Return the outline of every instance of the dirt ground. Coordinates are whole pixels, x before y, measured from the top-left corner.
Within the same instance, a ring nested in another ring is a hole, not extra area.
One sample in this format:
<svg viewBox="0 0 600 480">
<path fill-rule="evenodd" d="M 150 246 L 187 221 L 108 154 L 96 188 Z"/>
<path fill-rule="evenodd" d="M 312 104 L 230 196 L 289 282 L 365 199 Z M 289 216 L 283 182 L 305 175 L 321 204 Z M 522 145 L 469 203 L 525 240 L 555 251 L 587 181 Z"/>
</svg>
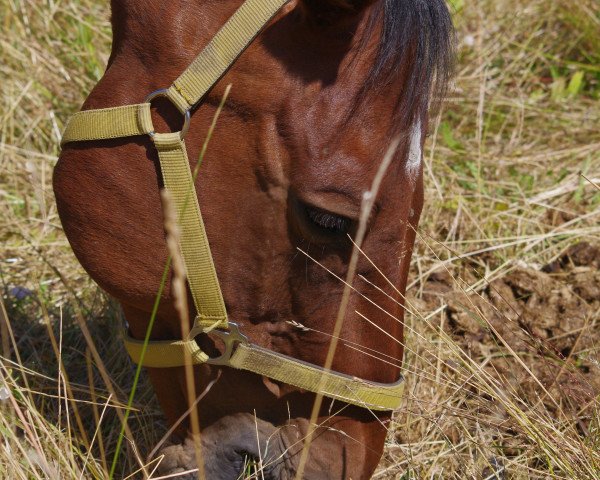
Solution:
<svg viewBox="0 0 600 480">
<path fill-rule="evenodd" d="M 429 355 L 432 366 L 437 361 L 444 362 L 441 376 L 416 382 L 406 408 L 397 418 L 396 446 L 422 443 L 433 424 L 442 431 L 442 437 L 451 448 L 459 447 L 468 438 L 474 439 L 482 435 L 475 443 L 485 461 L 477 467 L 463 466 L 464 478 L 533 478 L 540 458 L 530 461 L 531 473 L 505 476 L 505 465 L 512 458 L 530 454 L 526 448 L 533 433 L 527 431 L 527 422 L 515 422 L 515 415 L 525 415 L 557 424 L 572 425 L 576 438 L 590 438 L 590 430 L 597 429 L 594 420 L 595 399 L 600 393 L 600 365 L 597 358 L 600 347 L 600 246 L 582 242 L 571 246 L 554 261 L 537 269 L 516 262 L 516 266 L 500 278 L 492 281 L 479 291 L 467 291 L 462 285 L 472 285 L 478 278 L 475 267 L 464 261 L 462 271 L 439 269 L 433 273 L 407 297 L 408 304 L 423 316 L 444 307 L 442 315 L 433 316 L 428 327 L 433 332 L 443 330 L 450 339 L 446 344 L 456 344 L 485 373 L 456 374 L 461 370 L 460 359 L 450 350 L 440 349 L 441 354 L 428 352 L 426 347 L 416 354 L 421 360 Z M 463 390 L 455 395 L 442 385 L 453 377 Z M 386 453 L 389 466 L 402 460 L 394 454 L 393 445 Z M 419 428 L 418 418 L 428 417 L 428 426 Z M 482 388 L 487 376 L 490 389 Z M 457 454 L 454 461 L 460 463 L 462 457 Z M 497 470 L 504 473 L 489 477 Z M 414 475 L 423 479 L 423 471 Z M 418 455 L 411 463 L 419 464 Z M 509 406 L 519 398 L 514 409 Z M 461 465 L 452 467 L 460 472 Z M 416 361 L 419 366 L 428 363 Z"/>
</svg>

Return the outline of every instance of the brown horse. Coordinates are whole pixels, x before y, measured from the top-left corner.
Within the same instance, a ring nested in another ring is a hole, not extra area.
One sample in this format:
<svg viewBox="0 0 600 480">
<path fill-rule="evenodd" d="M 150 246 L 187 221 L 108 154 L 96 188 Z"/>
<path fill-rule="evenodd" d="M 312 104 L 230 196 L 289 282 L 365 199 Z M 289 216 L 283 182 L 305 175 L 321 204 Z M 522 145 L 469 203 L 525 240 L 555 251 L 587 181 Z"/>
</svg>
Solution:
<svg viewBox="0 0 600 480">
<path fill-rule="evenodd" d="M 401 140 L 371 213 L 339 347 L 332 370 L 387 384 L 398 380 L 403 349 L 402 302 L 413 243 L 423 200 L 421 153 L 431 100 L 439 97 L 447 77 L 451 55 L 452 24 L 443 0 L 293 0 L 285 6 L 193 112 L 187 146 L 193 165 L 227 84 L 233 86 L 201 167 L 196 186 L 229 317 L 257 345 L 323 366 L 344 285 L 340 280 L 346 272 L 364 192 L 368 190 L 392 138 Z M 155 153 L 147 137 L 68 144 L 59 158 L 53 179 L 60 216 L 73 250 L 93 279 L 121 303 L 133 337 L 143 339 L 167 255 L 159 193 L 161 182 Z M 294 478 L 315 395 L 251 373 L 206 364 L 195 368 L 196 390 L 204 395 L 199 405 L 204 470 L 208 479 L 238 479 L 246 456 L 263 459 L 262 479 Z M 240 4 L 242 0 L 198 1 L 112 0 L 113 47 L 106 73 L 84 104 L 83 110 L 138 103 L 150 92 L 172 83 Z M 303 477 L 311 479 L 370 478 L 381 456 L 390 412 L 378 413 L 326 399 L 322 407 Z M 152 369 L 147 369 L 166 418 L 173 425 L 187 410 L 184 368 Z M 152 339 L 181 339 L 181 330 L 169 288 L 165 288 Z M 190 441 L 167 448 L 162 471 L 175 472 L 197 467 Z M 173 108 L 159 103 L 153 122 L 164 130 L 177 128 L 181 118 Z M 176 431 L 183 440 L 188 434 L 189 422 L 182 421 Z"/>
</svg>

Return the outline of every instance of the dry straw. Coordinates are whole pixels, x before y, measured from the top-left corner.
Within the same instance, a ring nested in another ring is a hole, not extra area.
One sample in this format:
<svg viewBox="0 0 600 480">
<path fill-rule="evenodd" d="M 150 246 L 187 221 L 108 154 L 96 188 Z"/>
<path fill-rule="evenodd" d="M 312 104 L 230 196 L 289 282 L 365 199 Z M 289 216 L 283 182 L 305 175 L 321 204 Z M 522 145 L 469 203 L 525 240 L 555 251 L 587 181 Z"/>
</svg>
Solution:
<svg viewBox="0 0 600 480">
<path fill-rule="evenodd" d="M 390 433 L 376 479 L 600 478 L 600 346 L 599 256 L 600 234 L 600 108 L 600 7 L 597 1 L 503 0 L 453 1 L 459 50 L 455 84 L 439 118 L 431 120 L 424 165 L 426 198 L 406 295 L 406 401 L 386 427 Z M 59 150 L 60 130 L 102 74 L 109 50 L 108 1 L 26 2 L 0 0 L 0 73 L 3 80 L 0 98 L 0 263 L 2 358 L 0 365 L 0 478 L 106 479 L 118 440 L 124 445 L 115 477 L 157 476 L 144 455 L 166 434 L 162 414 L 143 375 L 133 398 L 125 437 L 119 438 L 134 369 L 118 340 L 123 320 L 119 309 L 98 290 L 76 261 L 61 230 L 51 189 L 52 170 Z M 185 328 L 187 311 L 182 269 L 171 277 Z M 338 341 L 384 363 L 396 361 L 339 337 Z M 400 294 L 382 277 L 376 286 L 399 302 Z M 246 472 L 248 478 L 261 478 L 261 468 Z M 377 317 L 360 319 L 377 325 Z"/>
</svg>

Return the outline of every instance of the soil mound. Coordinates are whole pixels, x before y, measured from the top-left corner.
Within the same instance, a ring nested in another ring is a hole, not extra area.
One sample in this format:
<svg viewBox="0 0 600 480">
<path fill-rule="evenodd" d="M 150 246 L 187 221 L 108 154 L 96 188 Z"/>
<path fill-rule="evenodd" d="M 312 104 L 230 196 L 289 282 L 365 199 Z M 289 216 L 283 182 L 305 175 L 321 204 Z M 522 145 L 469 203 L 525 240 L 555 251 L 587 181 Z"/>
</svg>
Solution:
<svg viewBox="0 0 600 480">
<path fill-rule="evenodd" d="M 600 247 L 581 242 L 566 250 L 558 259 L 538 270 L 522 266 L 517 267 L 501 278 L 490 282 L 483 291 L 467 293 L 459 288 L 446 271 L 432 274 L 424 286 L 422 299 L 426 304 L 426 309 L 433 311 L 443 300 L 447 305 L 444 329 L 473 356 L 479 359 L 488 358 L 485 368 L 503 382 L 507 382 L 525 400 L 535 403 L 541 398 L 549 412 L 554 412 L 557 408 L 578 411 L 590 404 L 600 392 Z M 518 362 L 513 352 L 523 361 Z"/>
</svg>

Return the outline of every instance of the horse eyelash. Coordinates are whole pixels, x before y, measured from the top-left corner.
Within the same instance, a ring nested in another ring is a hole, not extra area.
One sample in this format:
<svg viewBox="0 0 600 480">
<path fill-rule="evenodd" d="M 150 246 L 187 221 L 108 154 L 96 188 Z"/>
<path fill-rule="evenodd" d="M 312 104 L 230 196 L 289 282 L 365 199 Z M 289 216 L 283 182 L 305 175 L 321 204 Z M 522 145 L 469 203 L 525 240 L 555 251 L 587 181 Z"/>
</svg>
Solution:
<svg viewBox="0 0 600 480">
<path fill-rule="evenodd" d="M 311 222 L 320 228 L 324 229 L 332 233 L 347 233 L 351 223 L 349 219 L 344 217 L 333 214 L 320 210 L 311 208 L 307 208 L 306 211 L 308 217 Z"/>
</svg>

